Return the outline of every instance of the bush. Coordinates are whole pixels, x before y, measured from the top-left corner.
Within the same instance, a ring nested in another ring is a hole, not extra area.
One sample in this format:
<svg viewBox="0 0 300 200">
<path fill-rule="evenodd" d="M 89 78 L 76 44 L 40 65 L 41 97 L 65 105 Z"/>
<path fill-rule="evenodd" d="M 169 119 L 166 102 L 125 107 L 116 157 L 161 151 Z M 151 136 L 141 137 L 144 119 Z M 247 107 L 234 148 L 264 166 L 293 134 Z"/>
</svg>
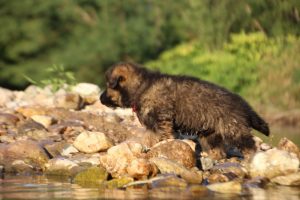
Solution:
<svg viewBox="0 0 300 200">
<path fill-rule="evenodd" d="M 294 98 L 299 99 L 299 93 L 295 91 L 299 91 L 299 87 L 295 83 L 300 80 L 300 71 L 299 67 L 296 63 L 300 63 L 296 55 L 299 50 L 295 49 L 299 44 L 299 39 L 292 36 L 285 37 L 269 38 L 262 33 L 253 33 L 249 34 L 242 33 L 238 34 L 232 34 L 229 42 L 224 44 L 221 50 L 208 51 L 203 48 L 200 43 L 196 41 L 180 45 L 171 50 L 164 52 L 157 60 L 145 63 L 150 69 L 159 70 L 166 73 L 191 75 L 206 80 L 216 83 L 243 96 L 251 97 L 256 94 L 255 99 L 266 102 L 272 96 L 270 93 L 277 91 L 279 87 L 283 89 L 280 80 L 290 80 L 290 88 L 285 88 Z M 284 68 L 282 62 L 287 61 L 288 55 L 292 53 L 294 61 L 287 62 Z M 276 71 L 280 74 L 272 76 L 272 75 Z M 273 77 L 267 80 L 265 76 L 271 76 Z M 285 76 L 283 72 L 288 72 Z M 292 82 L 290 77 L 294 77 Z"/>
</svg>

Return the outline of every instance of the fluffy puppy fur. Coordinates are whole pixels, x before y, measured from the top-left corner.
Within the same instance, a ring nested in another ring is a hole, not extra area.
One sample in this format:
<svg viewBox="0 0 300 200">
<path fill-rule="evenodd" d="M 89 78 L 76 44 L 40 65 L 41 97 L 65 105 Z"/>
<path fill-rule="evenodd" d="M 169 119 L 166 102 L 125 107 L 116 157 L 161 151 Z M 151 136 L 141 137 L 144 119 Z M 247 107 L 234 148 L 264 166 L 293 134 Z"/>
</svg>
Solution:
<svg viewBox="0 0 300 200">
<path fill-rule="evenodd" d="M 149 129 L 160 135 L 161 139 L 176 138 L 187 135 L 199 139 L 202 150 L 207 152 L 212 157 L 216 159 L 224 157 L 227 150 L 232 147 L 237 147 L 244 153 L 252 152 L 256 150 L 255 142 L 251 133 L 252 128 L 257 130 L 265 135 L 269 135 L 269 128 L 266 122 L 251 108 L 249 104 L 238 95 L 231 92 L 224 88 L 209 82 L 198 79 L 193 77 L 168 75 L 150 71 L 135 64 L 129 63 L 119 63 L 108 69 L 106 73 L 107 88 L 102 94 L 100 99 L 103 104 L 112 107 L 133 108 L 137 115 L 141 123 Z"/>
</svg>

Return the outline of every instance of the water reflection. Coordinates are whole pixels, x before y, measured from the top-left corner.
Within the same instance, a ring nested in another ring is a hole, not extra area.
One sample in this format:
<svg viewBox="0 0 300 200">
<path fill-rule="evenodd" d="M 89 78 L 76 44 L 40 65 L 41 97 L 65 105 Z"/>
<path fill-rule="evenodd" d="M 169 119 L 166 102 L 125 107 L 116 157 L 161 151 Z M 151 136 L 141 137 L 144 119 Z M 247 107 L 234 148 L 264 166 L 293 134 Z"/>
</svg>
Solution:
<svg viewBox="0 0 300 200">
<path fill-rule="evenodd" d="M 265 200 L 269 199 L 276 200 L 298 200 L 300 196 L 300 187 L 285 187 L 273 186 L 266 189 L 256 188 L 251 188 L 241 195 L 219 194 L 208 191 L 192 191 L 188 189 L 172 188 L 159 188 L 148 190 L 145 188 L 121 190 L 112 190 L 96 188 L 85 188 L 73 183 L 66 179 L 64 180 L 50 179 L 43 176 L 7 176 L 0 180 L 0 200 L 9 199 L 204 199 L 208 199 L 212 200 L 219 199 L 237 200 L 241 199 L 250 200 Z"/>
</svg>

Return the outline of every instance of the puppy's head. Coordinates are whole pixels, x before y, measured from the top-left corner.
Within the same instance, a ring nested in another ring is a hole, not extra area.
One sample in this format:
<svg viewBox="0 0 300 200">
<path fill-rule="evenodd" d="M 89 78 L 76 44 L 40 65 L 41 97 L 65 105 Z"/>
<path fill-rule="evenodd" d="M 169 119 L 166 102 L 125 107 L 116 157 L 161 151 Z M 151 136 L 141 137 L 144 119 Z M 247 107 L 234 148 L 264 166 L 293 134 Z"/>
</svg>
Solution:
<svg viewBox="0 0 300 200">
<path fill-rule="evenodd" d="M 107 89 L 102 93 L 100 97 L 101 103 L 107 106 L 112 107 L 129 107 L 132 105 L 135 94 L 140 85 L 142 81 L 142 77 L 141 68 L 134 64 L 128 63 L 120 63 L 114 65 L 107 70 L 105 74 L 106 82 Z"/>
</svg>

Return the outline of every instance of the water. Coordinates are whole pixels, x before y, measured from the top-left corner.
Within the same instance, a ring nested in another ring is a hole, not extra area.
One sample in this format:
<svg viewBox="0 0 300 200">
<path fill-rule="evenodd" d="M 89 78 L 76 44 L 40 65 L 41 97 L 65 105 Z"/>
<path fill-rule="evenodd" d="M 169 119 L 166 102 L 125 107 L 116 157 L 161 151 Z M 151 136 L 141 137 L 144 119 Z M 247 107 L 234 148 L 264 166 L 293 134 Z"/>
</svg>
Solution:
<svg viewBox="0 0 300 200">
<path fill-rule="evenodd" d="M 300 187 L 293 187 L 273 186 L 265 189 L 257 188 L 253 188 L 249 190 L 245 190 L 242 195 L 228 194 L 220 194 L 207 191 L 199 192 L 191 192 L 187 189 L 169 188 L 166 190 L 158 189 L 148 190 L 144 188 L 125 190 L 112 190 L 96 188 L 85 188 L 66 180 L 59 180 L 50 179 L 44 176 L 6 176 L 2 179 L 0 179 L 0 200 L 9 199 L 159 199 L 204 199 L 214 200 L 218 199 L 231 200 L 265 200 L 269 199 L 276 200 L 296 200 L 300 199 Z"/>
</svg>

